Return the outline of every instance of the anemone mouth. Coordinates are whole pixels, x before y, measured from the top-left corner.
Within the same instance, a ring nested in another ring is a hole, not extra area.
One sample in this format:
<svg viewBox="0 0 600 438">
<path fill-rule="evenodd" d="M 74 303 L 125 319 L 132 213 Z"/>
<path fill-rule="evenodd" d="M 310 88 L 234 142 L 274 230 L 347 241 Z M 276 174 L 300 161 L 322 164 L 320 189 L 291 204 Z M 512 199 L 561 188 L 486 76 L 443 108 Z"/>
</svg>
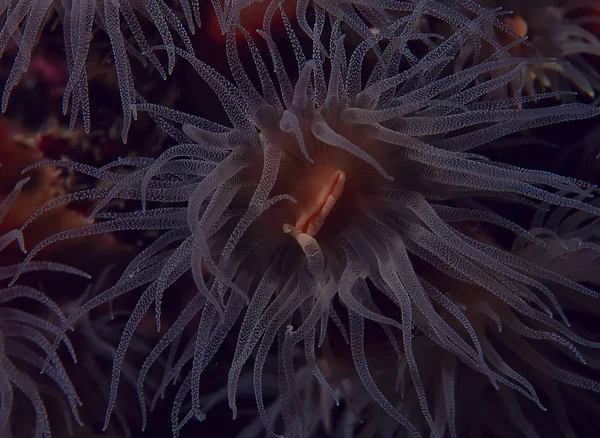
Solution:
<svg viewBox="0 0 600 438">
<path fill-rule="evenodd" d="M 329 174 L 322 181 L 322 186 L 315 194 L 313 203 L 307 206 L 308 208 L 302 211 L 294 227 L 288 224 L 284 224 L 283 228 L 285 233 L 291 233 L 296 237 L 295 233 L 304 233 L 312 237 L 317 234 L 342 194 L 346 180 L 346 174 L 342 171 L 338 170 Z"/>
<path fill-rule="evenodd" d="M 297 240 L 300 235 L 304 234 L 326 244 L 340 236 L 356 217 L 361 201 L 384 181 L 373 168 L 357 161 L 346 153 L 331 152 L 315 158 L 314 163 L 304 162 L 302 171 L 295 174 L 292 182 L 283 176 L 276 186 L 276 190 L 286 192 L 296 200 L 295 204 L 288 203 L 283 207 L 287 211 L 279 220 L 284 233 L 289 234 Z"/>
<path fill-rule="evenodd" d="M 284 109 L 278 127 L 273 126 L 274 122 L 267 119 L 263 125 L 268 127 L 259 136 L 271 143 L 281 155 L 278 172 L 271 193 L 273 195 L 289 195 L 294 201 L 275 206 L 261 219 L 266 234 L 277 234 L 275 230 L 281 230 L 292 237 L 299 243 L 307 237 L 318 239 L 319 244 L 328 244 L 337 240 L 352 223 L 363 203 L 377 189 L 388 186 L 395 178 L 390 174 L 394 169 L 389 166 L 395 152 L 390 145 L 372 138 L 369 134 L 369 127 L 344 122 L 343 111 L 351 107 L 345 102 L 333 101 L 325 108 L 317 109 L 312 102 L 306 102 L 306 108 L 296 109 L 297 116 Z M 248 169 L 257 185 L 265 169 L 261 159 L 255 154 L 249 161 Z M 289 126 L 291 118 L 294 125 L 293 129 Z M 308 89 L 295 92 L 308 93 Z M 309 62 L 305 70 L 311 68 Z"/>
<path fill-rule="evenodd" d="M 523 38 L 527 36 L 529 31 L 527 21 L 520 15 L 516 14 L 512 14 L 504 18 L 504 23 L 520 37 Z"/>
</svg>

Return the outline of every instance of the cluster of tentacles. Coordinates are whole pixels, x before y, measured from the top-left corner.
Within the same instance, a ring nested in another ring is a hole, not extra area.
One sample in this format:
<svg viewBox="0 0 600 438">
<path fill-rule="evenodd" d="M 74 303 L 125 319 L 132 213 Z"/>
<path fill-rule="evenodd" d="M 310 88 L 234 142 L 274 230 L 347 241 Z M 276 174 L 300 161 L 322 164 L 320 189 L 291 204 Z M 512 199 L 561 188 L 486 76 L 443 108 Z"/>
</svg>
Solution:
<svg viewBox="0 0 600 438">
<path fill-rule="evenodd" d="M 115 411 L 124 430 L 130 430 L 128 417 L 116 407 L 122 375 L 137 387 L 143 431 L 159 417 L 165 397 L 173 402 L 170 417 L 173 435 L 185 435 L 193 420 L 204 421 L 216 405 L 227 403 L 244 436 L 414 436 L 546 436 L 551 432 L 573 437 L 593 433 L 600 400 L 600 334 L 594 322 L 600 315 L 598 187 L 577 179 L 504 161 L 501 153 L 540 146 L 532 135 L 556 124 L 583 124 L 600 114 L 596 105 L 587 101 L 596 88 L 597 73 L 587 56 L 599 50 L 590 30 L 573 31 L 577 2 L 562 1 L 566 46 L 554 52 L 527 35 L 543 6 L 514 14 L 482 0 L 425 0 L 285 1 L 214 0 L 202 8 L 197 1 L 181 1 L 181 11 L 159 0 L 140 2 L 6 2 L 0 47 L 18 41 L 18 51 L 6 85 L 4 103 L 24 72 L 49 10 L 58 9 L 63 25 L 69 71 L 64 97 L 64 111 L 70 106 L 72 127 L 81 111 L 86 133 L 90 128 L 86 62 L 91 30 L 97 25 L 110 35 L 124 114 L 123 139 L 136 118 L 150 116 L 170 138 L 154 158 L 132 154 L 97 166 L 65 159 L 39 161 L 23 169 L 24 175 L 46 165 L 84 176 L 85 187 L 58 196 L 32 215 L 20 228 L 0 238 L 0 248 L 21 237 L 50 210 L 72 203 L 91 205 L 85 226 L 59 231 L 32 247 L 20 265 L 1 268 L 0 279 L 13 279 L 0 293 L 0 304 L 24 296 L 50 308 L 52 323 L 14 308 L 0 308 L 0 425 L 9 424 L 14 386 L 26 394 L 36 410 L 35 436 L 50 435 L 50 422 L 36 385 L 13 364 L 14 358 L 42 370 L 63 393 L 77 422 L 80 398 L 59 357 L 76 349 L 66 335 L 86 337 L 95 345 L 86 358 L 97 385 L 107 384 L 106 430 Z M 21 282 L 27 272 L 46 269 L 85 276 L 79 269 L 40 260 L 46 248 L 64 241 L 114 233 L 140 235 L 140 249 L 112 281 L 102 277 L 77 300 L 61 305 Z M 146 101 L 135 89 L 129 56 L 148 61 L 165 80 L 175 67 L 190 69 L 198 80 L 185 90 L 206 102 L 198 115 Z M 214 15 L 224 39 L 222 63 L 198 57 L 190 34 L 202 23 L 203 9 Z M 118 316 L 126 319 L 119 337 L 107 326 L 114 302 L 119 304 Z M 258 29 L 246 27 L 248 9 L 261 13 Z M 1 218 L 25 179 L 0 207 Z M 155 321 L 157 333 L 148 336 L 148 317 Z M 38 349 L 11 341 L 23 337 Z M 564 88 L 570 83 L 588 96 Z M 546 72 L 560 72 L 554 82 Z"/>
</svg>

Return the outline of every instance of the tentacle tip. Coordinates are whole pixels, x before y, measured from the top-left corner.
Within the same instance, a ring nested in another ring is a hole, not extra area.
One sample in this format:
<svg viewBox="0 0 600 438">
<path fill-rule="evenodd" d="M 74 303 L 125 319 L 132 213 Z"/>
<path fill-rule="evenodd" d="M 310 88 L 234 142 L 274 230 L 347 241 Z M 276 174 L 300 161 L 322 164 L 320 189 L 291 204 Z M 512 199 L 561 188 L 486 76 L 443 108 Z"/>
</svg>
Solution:
<svg viewBox="0 0 600 438">
<path fill-rule="evenodd" d="M 133 119 L 136 120 L 138 119 L 137 105 L 135 104 L 131 104 L 130 107 L 130 109 Z"/>
<path fill-rule="evenodd" d="M 107 414 L 104 424 L 102 428 L 102 432 L 106 432 L 109 426 L 110 422 L 110 414 L 111 413 Z"/>
<path fill-rule="evenodd" d="M 28 252 L 26 248 L 25 249 L 25 244 L 22 238 L 18 239 L 17 238 L 19 248 L 23 254 L 27 254 Z"/>
</svg>

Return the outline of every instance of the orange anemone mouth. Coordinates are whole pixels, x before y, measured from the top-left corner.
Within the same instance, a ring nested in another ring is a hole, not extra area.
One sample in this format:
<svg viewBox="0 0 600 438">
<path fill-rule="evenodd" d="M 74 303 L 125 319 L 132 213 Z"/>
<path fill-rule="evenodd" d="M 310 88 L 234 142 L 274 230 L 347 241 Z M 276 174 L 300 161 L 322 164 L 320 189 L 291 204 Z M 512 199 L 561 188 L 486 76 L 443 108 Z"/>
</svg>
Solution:
<svg viewBox="0 0 600 438">
<path fill-rule="evenodd" d="M 524 39 L 528 34 L 528 25 L 525 19 L 519 15 L 515 15 L 511 15 L 504 18 L 504 22 L 511 30 L 515 32 L 515 34 Z"/>
<path fill-rule="evenodd" d="M 338 170 L 330 174 L 315 198 L 313 203 L 308 205 L 308 209 L 304 210 L 299 217 L 294 227 L 287 223 L 283 225 L 283 231 L 290 234 L 298 240 L 301 234 L 305 234 L 313 238 L 322 227 L 341 195 L 343 191 L 346 180 L 346 174 L 342 171 Z"/>
</svg>

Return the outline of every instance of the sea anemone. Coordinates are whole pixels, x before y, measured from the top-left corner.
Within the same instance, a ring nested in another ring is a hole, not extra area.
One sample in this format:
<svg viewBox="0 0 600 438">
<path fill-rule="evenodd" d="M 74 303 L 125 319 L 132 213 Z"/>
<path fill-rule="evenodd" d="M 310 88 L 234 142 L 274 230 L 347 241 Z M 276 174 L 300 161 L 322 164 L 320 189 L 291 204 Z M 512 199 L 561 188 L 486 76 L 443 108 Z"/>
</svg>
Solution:
<svg viewBox="0 0 600 438">
<path fill-rule="evenodd" d="M 309 22 L 314 19 L 314 11 L 318 9 L 332 21 L 337 20 L 353 30 L 364 40 L 371 40 L 374 44 L 383 37 L 414 37 L 414 26 L 422 29 L 430 27 L 432 22 L 441 21 L 453 32 L 459 28 L 470 33 L 472 41 L 479 47 L 485 41 L 498 51 L 501 47 L 494 34 L 489 35 L 489 30 L 496 28 L 502 29 L 510 35 L 514 35 L 510 28 L 499 19 L 489 21 L 490 9 L 471 0 L 412 0 L 401 2 L 374 0 L 294 0 L 217 0 L 213 1 L 214 11 L 222 33 L 236 32 L 241 27 L 250 32 L 255 31 L 247 25 L 244 18 L 253 12 L 252 23 L 256 22 L 258 4 L 262 5 L 262 24 L 266 30 L 272 22 L 273 17 L 278 10 L 291 11 L 299 26 L 306 35 L 311 36 L 313 31 Z M 474 18 L 487 17 L 484 21 L 489 27 L 472 26 Z M 423 33 L 422 38 L 440 38 L 434 33 Z M 405 49 L 405 55 L 411 55 L 410 51 Z"/>
<path fill-rule="evenodd" d="M 597 31 L 599 6 L 593 2 L 577 0 L 533 0 L 529 1 L 507 0 L 477 0 L 480 4 L 491 7 L 501 7 L 508 13 L 501 19 L 513 33 L 503 33 L 499 36 L 507 45 L 514 56 L 525 56 L 555 58 L 558 62 L 532 65 L 518 78 L 511 83 L 511 93 L 518 96 L 524 90 L 528 95 L 542 91 L 563 89 L 573 86 L 586 95 L 593 98 L 600 87 L 600 75 L 598 71 L 598 63 L 600 55 L 600 41 L 593 31 L 595 25 Z M 515 44 L 519 38 L 527 38 L 522 44 Z"/>
<path fill-rule="evenodd" d="M 107 311 L 96 314 L 87 314 L 78 320 L 71 340 L 77 352 L 78 362 L 70 371 L 74 382 L 85 403 L 80 410 L 81 417 L 87 427 L 86 432 L 90 434 L 101 427 L 103 419 L 103 410 L 109 397 L 110 377 L 108 371 L 116 350 L 115 346 L 119 339 L 128 316 L 127 311 L 111 308 Z M 115 419 L 106 432 L 111 436 L 120 436 L 129 438 L 133 436 L 131 429 L 139 426 L 141 418 L 135 404 L 127 403 L 128 398 L 135 397 L 135 390 L 137 379 L 137 369 L 134 365 L 136 359 L 141 363 L 151 350 L 151 342 L 139 334 L 131 343 L 129 361 L 123 365 L 123 374 L 130 388 L 121 392 L 114 411 Z M 82 295 L 60 307 L 67 316 L 84 302 L 106 287 L 107 280 L 114 269 L 112 265 L 100 274 Z M 153 375 L 145 383 L 155 391 L 159 385 Z M 89 394 L 94 394 L 93 398 L 85 396 Z M 158 366 L 155 371 L 162 371 Z"/>
<path fill-rule="evenodd" d="M 452 279 L 444 279 L 444 293 L 450 296 L 472 324 L 487 359 L 521 387 L 509 384 L 495 389 L 485 374 L 476 374 L 455 356 L 443 350 L 425 334 L 417 332 L 412 341 L 424 388 L 432 403 L 435 423 L 430 436 L 504 437 L 556 435 L 573 437 L 594 435 L 596 428 L 596 417 L 600 408 L 599 392 L 600 386 L 594 377 L 600 368 L 598 344 L 581 339 L 577 348 L 558 332 L 547 330 L 547 325 L 534 321 L 524 324 L 521 318 L 503 305 L 495 304 L 473 289 L 462 290 L 465 284 L 452 285 Z M 377 405 L 360 384 L 359 377 L 343 355 L 334 355 L 318 362 L 328 382 L 343 403 L 337 411 L 332 399 L 313 377 L 309 366 L 299 367 L 295 376 L 310 437 L 328 436 L 368 438 L 386 436 L 403 436 L 404 432 L 399 424 Z M 592 285 L 597 289 L 600 279 L 597 267 L 600 260 L 600 229 L 597 217 L 565 208 L 551 209 L 537 210 L 532 226 L 527 233 L 515 239 L 510 252 L 534 266 L 561 276 L 569 281 Z M 392 404 L 403 413 L 418 409 L 418 401 L 405 374 L 409 368 L 406 358 L 400 359 L 389 352 L 394 348 L 391 343 L 371 338 L 365 345 L 368 364 L 375 381 Z M 578 328 L 569 335 L 586 333 L 592 339 L 597 338 L 597 330 L 594 326 L 600 311 L 597 301 L 598 295 L 573 294 L 572 289 L 542 280 L 552 291 L 566 313 L 577 317 L 571 325 Z M 283 418 L 285 405 L 280 398 L 266 406 L 272 418 Z M 262 436 L 255 420 L 241 434 L 246 437 Z M 469 235 L 484 234 L 482 225 L 469 225 Z M 533 241 L 532 236 L 545 243 L 541 246 Z M 523 393 L 525 397 L 515 396 L 514 390 Z M 478 240 L 492 241 L 489 235 Z"/>
<path fill-rule="evenodd" d="M 65 318 L 57 304 L 40 291 L 26 285 L 17 285 L 7 288 L 0 288 L 0 435 L 12 438 L 14 421 L 11 417 L 17 400 L 14 388 L 22 392 L 35 410 L 35 424 L 19 424 L 20 433 L 26 430 L 36 437 L 50 437 L 50 420 L 42 394 L 48 392 L 54 402 L 64 409 L 66 400 L 68 407 L 65 412 L 70 411 L 75 421 L 80 424 L 78 409 L 81 403 L 57 353 L 53 350 L 49 338 L 58 335 L 59 324 L 64 323 Z M 83 273 L 67 266 L 48 262 L 34 262 L 30 264 L 2 266 L 0 270 L 0 282 L 10 278 L 19 270 L 23 272 L 42 271 L 60 271 L 89 277 Z M 27 180 L 18 183 L 15 188 L 0 205 L 0 223 Z M 21 231 L 15 230 L 0 237 L 0 252 L 16 239 L 23 248 Z M 38 306 L 46 311 L 48 317 L 41 317 L 33 312 L 21 310 L 20 303 L 27 302 L 29 310 Z M 46 375 L 45 379 L 36 378 L 33 370 L 40 371 L 43 367 Z M 67 337 L 65 345 L 75 360 L 73 348 Z"/>
<path fill-rule="evenodd" d="M 65 114 L 71 106 L 71 127 L 81 111 L 85 132 L 90 131 L 90 115 L 87 66 L 86 65 L 94 24 L 105 30 L 110 39 L 123 107 L 124 122 L 122 136 L 124 142 L 131 122 L 130 106 L 137 101 L 129 58 L 130 53 L 143 61 L 148 60 L 164 78 L 173 71 L 175 58 L 174 48 L 180 40 L 186 50 L 193 51 L 187 31 L 174 10 L 161 0 L 129 1 L 98 1 L 92 0 L 76 1 L 72 0 L 43 2 L 10 0 L 2 3 L 0 13 L 4 20 L 0 33 L 0 56 L 4 53 L 7 46 L 13 40 L 18 46 L 18 51 L 11 71 L 6 82 L 2 99 L 2 112 L 6 111 L 11 92 L 28 68 L 33 50 L 39 39 L 47 20 L 56 12 L 62 21 L 66 55 L 69 68 L 69 77 L 63 97 L 63 110 Z M 152 52 L 138 15 L 144 17 L 154 25 L 164 44 L 168 47 L 168 65 L 166 73 L 157 56 Z M 200 24 L 198 1 L 182 0 L 181 4 L 190 32 L 194 32 L 195 24 Z M 122 30 L 123 24 L 127 26 L 138 50 L 125 37 Z"/>
<path fill-rule="evenodd" d="M 578 103 L 533 108 L 530 103 L 563 95 L 559 92 L 491 101 L 481 100 L 493 90 L 507 86 L 525 67 L 548 61 L 494 56 L 459 72 L 447 75 L 455 56 L 475 30 L 497 22 L 497 10 L 478 17 L 440 43 L 425 47 L 419 60 L 408 52 L 407 40 L 428 41 L 417 25 L 405 28 L 404 36 L 361 39 L 352 31 L 317 5 L 309 35 L 313 47 L 309 58 L 283 8 L 278 9 L 287 30 L 287 43 L 274 41 L 268 27 L 259 32 L 266 46 L 241 29 L 245 45 L 228 32 L 226 48 L 231 80 L 188 53 L 177 49 L 219 99 L 231 126 L 155 105 L 139 103 L 134 110 L 151 113 L 179 143 L 155 158 L 125 158 L 100 168 L 60 160 L 46 163 L 83 172 L 110 184 L 61 197 L 45 209 L 73 200 L 98 199 L 90 216 L 98 222 L 57 234 L 41 242 L 28 254 L 27 263 L 44 247 L 65 239 L 115 231 L 159 230 L 163 233 L 131 262 L 115 285 L 90 299 L 70 315 L 60 330 L 66 331 L 91 310 L 125 293 L 142 290 L 115 352 L 106 427 L 114 407 L 125 354 L 144 315 L 154 306 L 159 330 L 163 300 L 184 299 L 172 285 L 190 271 L 197 291 L 145 360 L 137 383 L 144 422 L 147 416 L 144 388 L 147 373 L 164 352 L 173 358 L 160 391 L 183 375 L 171 415 L 175 435 L 191 419 L 205 419 L 200 395 L 203 372 L 241 321 L 227 379 L 227 398 L 235 419 L 237 415 L 236 394 L 241 373 L 254 354 L 252 378 L 259 418 L 270 435 L 276 434 L 262 395 L 264 365 L 271 352 L 276 352 L 285 436 L 305 436 L 308 431 L 294 369 L 305 364 L 336 403 L 339 398 L 320 365 L 330 351 L 345 351 L 366 393 L 409 434 L 416 436 L 433 431 L 455 435 L 454 398 L 448 395 L 442 407 L 432 410 L 431 388 L 425 386 L 420 369 L 438 365 L 435 359 L 424 360 L 414 349 L 419 338 L 505 392 L 540 403 L 531 384 L 507 366 L 500 354 L 489 349 L 476 323 L 489 315 L 511 315 L 523 326 L 522 337 L 541 326 L 574 358 L 585 365 L 588 351 L 599 346 L 577 334 L 553 292 L 544 283 L 549 282 L 576 294 L 597 297 L 594 291 L 514 254 L 469 231 L 465 224 L 474 221 L 510 231 L 543 247 L 544 241 L 493 210 L 508 205 L 539 209 L 551 205 L 599 215 L 600 208 L 584 201 L 595 194 L 592 187 L 574 179 L 493 161 L 481 154 L 493 141 L 522 130 L 597 116 L 599 109 Z M 366 351 L 367 339 L 375 335 L 390 343 L 392 353 L 408 366 L 404 382 L 417 407 L 394 403 L 370 371 Z M 110 210 L 112 201 L 140 200 L 141 208 L 128 212 Z M 567 383 L 595 391 L 598 385 L 574 373 Z M 251 75 L 239 60 L 243 49 L 251 53 L 255 70 Z M 287 52 L 294 55 L 298 69 L 290 72 L 281 59 Z M 444 391 L 454 391 L 452 368 L 445 369 Z M 180 347 L 187 326 L 196 325 L 195 337 Z M 180 419 L 187 399 L 192 403 Z M 293 355 L 300 348 L 303 360 Z"/>
</svg>

